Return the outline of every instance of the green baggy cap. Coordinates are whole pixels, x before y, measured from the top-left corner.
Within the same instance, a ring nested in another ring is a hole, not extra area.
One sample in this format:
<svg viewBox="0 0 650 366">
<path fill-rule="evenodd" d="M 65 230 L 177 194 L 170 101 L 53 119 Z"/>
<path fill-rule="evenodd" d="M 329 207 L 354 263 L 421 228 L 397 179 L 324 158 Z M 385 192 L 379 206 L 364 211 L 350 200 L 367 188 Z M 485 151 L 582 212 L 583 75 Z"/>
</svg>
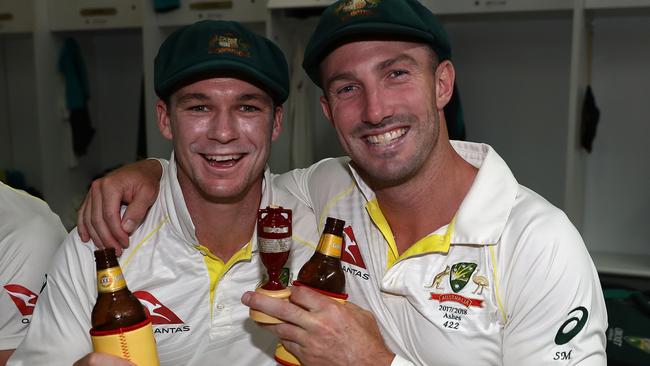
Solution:
<svg viewBox="0 0 650 366">
<path fill-rule="evenodd" d="M 306 47 L 303 64 L 303 68 L 315 84 L 322 88 L 319 71 L 319 65 L 328 54 L 344 43 L 365 38 L 382 37 L 395 37 L 408 40 L 419 41 L 430 45 L 437 55 L 440 61 L 451 59 L 451 46 L 446 32 L 437 17 L 417 0 L 339 0 L 325 9 L 314 32 L 311 37 Z M 450 139 L 465 140 L 465 131 L 462 106 L 456 84 L 451 100 L 444 109 Z"/>
<path fill-rule="evenodd" d="M 225 75 L 246 79 L 258 85 L 267 91 L 277 104 L 281 104 L 287 99 L 289 91 L 289 78 L 288 65 L 283 53 L 273 42 L 264 37 L 254 34 L 237 22 L 204 20 L 174 31 L 162 44 L 154 63 L 154 85 L 156 94 L 162 99 L 169 97 L 174 91 L 183 86 L 202 79 Z"/>
<path fill-rule="evenodd" d="M 315 84 L 321 86 L 319 74 L 319 65 L 326 56 L 337 46 L 361 36 L 393 36 L 421 41 L 430 45 L 441 61 L 451 58 L 451 48 L 447 35 L 439 21 L 430 11 L 416 0 L 340 0 L 326 8 L 320 18 L 319 22 L 306 47 L 303 64 L 304 69 Z"/>
</svg>

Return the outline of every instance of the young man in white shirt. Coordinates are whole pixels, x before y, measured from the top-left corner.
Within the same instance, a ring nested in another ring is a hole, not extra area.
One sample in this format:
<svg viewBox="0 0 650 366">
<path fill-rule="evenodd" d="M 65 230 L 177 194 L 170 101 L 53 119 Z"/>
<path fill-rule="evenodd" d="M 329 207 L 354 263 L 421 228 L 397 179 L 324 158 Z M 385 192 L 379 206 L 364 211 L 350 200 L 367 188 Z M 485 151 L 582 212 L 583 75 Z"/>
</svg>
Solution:
<svg viewBox="0 0 650 366">
<path fill-rule="evenodd" d="M 272 365 L 277 338 L 259 328 L 249 318 L 249 309 L 240 302 L 242 292 L 255 289 L 266 273 L 258 254 L 255 231 L 258 209 L 273 205 L 293 209 L 293 253 L 287 265 L 294 273 L 312 253 L 318 235 L 312 212 L 289 195 L 273 188 L 273 177 L 266 166 L 272 142 L 280 134 L 283 108 L 289 88 L 287 63 L 281 51 L 269 40 L 253 33 L 236 22 L 202 21 L 175 31 L 162 43 L 155 61 L 155 89 L 159 99 L 156 105 L 158 125 L 164 137 L 172 141 L 174 150 L 160 182 L 161 188 L 143 223 L 131 236 L 135 244 L 122 253 L 120 262 L 128 287 L 147 309 L 152 320 L 161 365 L 204 365 L 215 362 L 237 365 Z M 74 230 L 56 254 L 46 288 L 34 314 L 32 325 L 24 341 L 11 358 L 9 365 L 77 365 L 131 364 L 126 360 L 93 352 L 89 336 L 91 311 L 97 296 L 93 243 L 83 243 Z"/>
</svg>

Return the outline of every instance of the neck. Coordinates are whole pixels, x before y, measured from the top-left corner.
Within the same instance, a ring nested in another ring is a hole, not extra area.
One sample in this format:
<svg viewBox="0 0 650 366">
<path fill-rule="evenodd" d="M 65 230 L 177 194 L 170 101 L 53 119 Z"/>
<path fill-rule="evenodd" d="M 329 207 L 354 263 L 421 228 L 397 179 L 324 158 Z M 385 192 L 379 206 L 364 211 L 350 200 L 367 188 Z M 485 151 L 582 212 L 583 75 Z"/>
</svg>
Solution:
<svg viewBox="0 0 650 366">
<path fill-rule="evenodd" d="M 195 232 L 199 243 L 207 248 L 225 263 L 239 250 L 250 241 L 254 233 L 258 211 L 262 195 L 262 177 L 238 198 L 225 201 L 209 200 L 199 194 L 194 190 L 181 187 L 190 216 L 195 226 Z"/>
<path fill-rule="evenodd" d="M 395 237 L 397 248 L 400 254 L 423 237 L 450 223 L 471 186 L 478 170 L 458 155 L 447 139 L 439 141 L 430 158 L 415 176 L 395 186 L 377 188 L 375 192 L 379 205 Z"/>
</svg>

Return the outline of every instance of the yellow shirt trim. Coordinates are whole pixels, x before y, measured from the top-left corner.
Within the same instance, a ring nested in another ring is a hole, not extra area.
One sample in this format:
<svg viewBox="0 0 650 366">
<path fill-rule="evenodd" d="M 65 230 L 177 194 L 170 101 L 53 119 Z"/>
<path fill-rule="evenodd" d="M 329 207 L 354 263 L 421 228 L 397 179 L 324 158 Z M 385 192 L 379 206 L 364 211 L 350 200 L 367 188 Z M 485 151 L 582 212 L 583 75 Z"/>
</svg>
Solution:
<svg viewBox="0 0 650 366">
<path fill-rule="evenodd" d="M 507 315 L 500 296 L 499 281 L 497 275 L 497 263 L 493 247 L 490 244 L 489 248 L 492 264 L 493 270 L 494 286 L 498 307 L 502 316 L 504 325 L 507 320 Z"/>
<path fill-rule="evenodd" d="M 326 213 L 329 212 L 330 207 L 332 206 L 342 198 L 352 192 L 356 185 L 354 182 L 349 187 L 335 196 L 325 205 L 323 210 L 321 213 L 318 224 L 318 232 L 322 231 L 324 227 L 324 223 L 327 217 Z"/>
<path fill-rule="evenodd" d="M 448 224 L 446 232 L 443 234 L 431 234 L 424 237 L 411 246 L 397 258 L 397 261 L 413 256 L 436 252 L 441 253 L 448 253 L 450 246 L 451 238 L 454 228 L 455 218 L 452 218 L 452 221 Z"/>
<path fill-rule="evenodd" d="M 388 243 L 387 268 L 392 267 L 396 260 L 399 256 L 398 252 L 392 231 L 389 225 L 379 207 L 378 200 L 377 202 L 376 198 L 366 203 L 365 207 L 375 225 L 376 225 Z"/>
<path fill-rule="evenodd" d="M 157 232 L 168 222 L 168 217 L 166 216 L 161 219 L 158 225 L 139 242 L 136 245 L 127 258 L 121 263 L 121 267 L 125 269 L 128 265 L 134 256 L 144 244 L 147 241 Z"/>
<path fill-rule="evenodd" d="M 388 223 L 379 206 L 378 202 L 376 198 L 366 203 L 365 207 L 375 225 L 376 225 L 388 243 L 387 256 L 387 269 L 391 268 L 394 264 L 401 260 L 414 256 L 432 252 L 448 253 L 454 226 L 455 218 L 449 223 L 445 234 L 433 234 L 425 236 L 412 245 L 403 253 L 399 255 L 394 236 Z"/>
<path fill-rule="evenodd" d="M 317 245 L 311 242 L 301 238 L 295 235 L 292 236 L 292 237 L 294 244 L 299 244 L 303 246 L 311 248 L 315 250 L 317 246 Z"/>
<path fill-rule="evenodd" d="M 207 247 L 200 245 L 195 246 L 203 255 L 205 264 L 208 271 L 210 284 L 210 317 L 212 320 L 213 312 L 214 296 L 218 285 L 224 274 L 235 264 L 241 261 L 252 259 L 252 246 L 250 240 L 246 245 L 239 250 L 225 263 L 218 257 L 211 252 Z"/>
</svg>

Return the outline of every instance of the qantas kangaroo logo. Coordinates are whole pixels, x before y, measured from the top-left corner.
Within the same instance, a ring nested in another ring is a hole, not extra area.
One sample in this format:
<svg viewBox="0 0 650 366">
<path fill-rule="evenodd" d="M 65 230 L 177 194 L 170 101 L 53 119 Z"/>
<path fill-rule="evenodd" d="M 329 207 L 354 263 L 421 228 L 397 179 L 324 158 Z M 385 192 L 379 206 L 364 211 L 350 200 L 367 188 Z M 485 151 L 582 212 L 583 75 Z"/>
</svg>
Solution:
<svg viewBox="0 0 650 366">
<path fill-rule="evenodd" d="M 171 324 L 184 324 L 184 322 L 174 313 L 151 294 L 145 291 L 137 291 L 133 293 L 141 302 L 147 310 L 148 315 L 150 316 L 154 325 Z"/>
<path fill-rule="evenodd" d="M 8 284 L 4 286 L 11 299 L 17 307 L 20 313 L 24 316 L 32 315 L 38 298 L 38 295 L 34 293 L 28 289 L 20 285 L 14 284 Z"/>
<path fill-rule="evenodd" d="M 344 227 L 345 247 L 343 253 L 342 251 L 341 260 L 354 265 L 361 268 L 366 269 L 366 266 L 361 256 L 360 251 L 357 244 L 356 239 L 351 226 Z"/>
</svg>

